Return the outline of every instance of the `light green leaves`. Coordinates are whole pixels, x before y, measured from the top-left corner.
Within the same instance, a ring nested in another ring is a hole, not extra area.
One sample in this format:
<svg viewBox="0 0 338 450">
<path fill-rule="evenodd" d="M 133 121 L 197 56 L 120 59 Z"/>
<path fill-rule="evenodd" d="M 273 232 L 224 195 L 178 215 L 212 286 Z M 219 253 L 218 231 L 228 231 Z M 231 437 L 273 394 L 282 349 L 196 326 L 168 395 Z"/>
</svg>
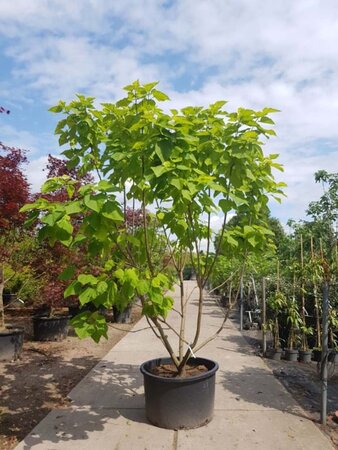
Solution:
<svg viewBox="0 0 338 450">
<path fill-rule="evenodd" d="M 81 340 L 87 337 L 91 337 L 97 344 L 102 336 L 108 339 L 108 333 L 107 335 L 108 327 L 105 318 L 98 312 L 91 313 L 87 311 L 74 317 L 71 321 L 71 323 L 77 335 Z"/>
<path fill-rule="evenodd" d="M 262 148 L 263 140 L 274 134 L 270 114 L 277 111 L 268 107 L 258 111 L 242 108 L 229 113 L 224 110 L 225 101 L 217 101 L 208 107 L 188 106 L 179 110 L 171 109 L 162 110 L 160 103 L 170 99 L 166 94 L 157 89 L 157 82 L 142 84 L 137 80 L 125 87 L 125 97 L 115 103 L 106 103 L 97 108 L 92 98 L 79 95 L 69 103 L 61 102 L 50 111 L 64 114 L 56 129 L 60 144 L 66 146 L 63 153 L 69 167 L 83 174 L 95 172 L 95 181 L 78 188 L 75 180 L 65 177 L 48 179 L 43 188 L 45 194 L 63 189 L 69 195 L 65 201 L 51 202 L 42 198 L 22 210 L 33 211 L 28 221 L 40 220 L 39 236 L 54 243 L 59 241 L 73 249 L 83 248 L 98 267 L 94 274 L 84 269 L 65 291 L 65 296 L 77 296 L 82 304 L 92 302 L 95 306 L 114 305 L 121 310 L 137 297 L 141 298 L 144 315 L 166 317 L 174 301 L 166 294 L 173 284 L 168 274 L 176 266 L 165 263 L 178 251 L 193 255 L 203 240 L 212 238 L 210 214 L 217 213 L 224 224 L 223 237 L 225 246 L 233 253 L 260 249 L 269 236 L 259 220 L 267 211 L 267 202 L 270 195 L 280 198 L 282 185 L 276 183 L 272 175 L 273 169 L 280 168 L 273 155 L 265 157 Z M 74 323 L 81 337 L 91 335 L 96 339 L 107 331 L 101 316 L 94 314 L 83 314 Z M 231 230 L 225 226 L 231 213 L 245 217 L 245 225 Z M 202 280 L 212 266 L 212 256 L 200 258 L 199 276 Z M 68 269 L 62 274 L 62 280 L 72 280 L 78 270 Z M 142 213 L 134 220 L 127 207 L 139 209 Z M 155 215 L 150 213 L 155 207 L 159 209 Z"/>
<path fill-rule="evenodd" d="M 156 100 L 163 102 L 162 101 L 170 100 L 170 98 L 164 93 L 155 89 L 153 91 L 152 89 L 152 94 Z"/>
</svg>

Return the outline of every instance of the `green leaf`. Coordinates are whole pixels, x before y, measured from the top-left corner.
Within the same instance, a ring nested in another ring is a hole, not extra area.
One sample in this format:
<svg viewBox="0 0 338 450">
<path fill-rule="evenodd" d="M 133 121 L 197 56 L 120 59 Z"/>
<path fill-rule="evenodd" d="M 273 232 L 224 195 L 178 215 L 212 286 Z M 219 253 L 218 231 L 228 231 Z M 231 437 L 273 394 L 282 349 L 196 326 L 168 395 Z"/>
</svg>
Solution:
<svg viewBox="0 0 338 450">
<path fill-rule="evenodd" d="M 126 269 L 124 274 L 124 278 L 126 282 L 127 281 L 134 287 L 136 287 L 138 285 L 139 281 L 136 270 L 133 268 L 131 269 Z"/>
<path fill-rule="evenodd" d="M 29 215 L 27 219 L 25 220 L 24 225 L 27 229 L 28 228 L 33 224 L 36 223 L 37 219 L 39 218 L 40 212 L 38 211 L 32 211 Z"/>
<path fill-rule="evenodd" d="M 158 90 L 154 89 L 153 88 L 152 94 L 156 100 L 160 101 L 164 101 L 169 100 L 171 99 L 164 93 Z"/>
<path fill-rule="evenodd" d="M 91 285 L 95 285 L 98 283 L 98 279 L 92 275 L 90 274 L 81 274 L 78 276 L 78 280 L 81 285 L 85 285 L 89 284 Z"/>
<path fill-rule="evenodd" d="M 106 202 L 103 207 L 102 210 L 102 216 L 114 221 L 115 222 L 123 222 L 124 220 L 123 214 L 120 210 L 118 205 L 114 202 Z"/>
<path fill-rule="evenodd" d="M 192 198 L 189 191 L 185 189 L 182 189 L 181 193 L 182 197 L 189 201 L 189 203 L 192 199 Z"/>
<path fill-rule="evenodd" d="M 73 227 L 70 222 L 69 220 L 69 216 L 63 216 L 61 220 L 57 221 L 56 224 L 57 225 L 59 229 L 61 229 L 69 235 L 71 235 L 73 231 Z"/>
<path fill-rule="evenodd" d="M 111 192 L 116 191 L 116 186 L 115 186 L 110 182 L 106 180 L 102 180 L 98 183 L 97 187 L 99 191 L 106 192 Z"/>
<path fill-rule="evenodd" d="M 49 112 L 58 113 L 62 112 L 63 110 L 64 105 L 63 102 L 60 102 L 59 104 L 48 109 Z"/>
<path fill-rule="evenodd" d="M 274 121 L 270 118 L 266 116 L 260 118 L 260 122 L 270 124 L 274 124 Z"/>
<path fill-rule="evenodd" d="M 106 281 L 101 280 L 101 281 L 98 282 L 97 287 L 96 289 L 98 294 L 101 295 L 107 292 L 108 288 L 108 285 Z"/>
<path fill-rule="evenodd" d="M 84 203 L 86 207 L 96 212 L 100 212 L 101 208 L 101 205 L 99 201 L 89 195 L 85 195 L 84 199 Z"/>
<path fill-rule="evenodd" d="M 170 170 L 170 169 L 162 165 L 154 167 L 151 167 L 154 173 L 157 178 L 159 177 Z"/>
<path fill-rule="evenodd" d="M 150 92 L 157 84 L 158 86 L 158 82 L 150 82 L 152 83 L 147 83 L 143 85 L 143 88 L 147 91 L 145 92 Z"/>
<path fill-rule="evenodd" d="M 240 206 L 244 204 L 248 204 L 247 200 L 240 197 L 230 192 L 229 197 L 235 202 L 236 206 Z"/>
<path fill-rule="evenodd" d="M 81 305 L 83 305 L 95 300 L 98 295 L 95 288 L 89 286 L 79 294 L 79 298 Z"/>
<path fill-rule="evenodd" d="M 225 199 L 221 199 L 219 202 L 219 206 L 223 212 L 224 213 L 226 213 L 232 210 L 233 208 L 233 203 L 230 201 Z"/>
<path fill-rule="evenodd" d="M 45 209 L 48 207 L 49 203 L 46 199 L 40 198 L 33 203 L 29 203 L 20 208 L 20 212 L 22 213 L 36 209 L 41 209 L 39 210 Z"/>
<path fill-rule="evenodd" d="M 69 215 L 73 214 L 77 214 L 82 212 L 82 209 L 81 204 L 79 201 L 75 201 L 70 203 L 69 203 L 65 206 L 65 210 L 66 214 L 70 214 Z"/>
<path fill-rule="evenodd" d="M 55 178 L 51 178 L 51 179 L 46 180 L 43 184 L 41 188 L 41 192 L 43 193 L 47 193 L 52 192 L 58 189 L 59 189 L 61 184 L 59 180 Z"/>
<path fill-rule="evenodd" d="M 60 274 L 58 278 L 62 281 L 66 281 L 70 280 L 74 276 L 76 272 L 76 268 L 74 265 L 70 265 Z"/>
<path fill-rule="evenodd" d="M 137 286 L 137 290 L 140 295 L 146 295 L 149 291 L 150 285 L 149 287 L 149 282 L 145 280 L 140 280 Z"/>
<path fill-rule="evenodd" d="M 78 295 L 81 291 L 81 284 L 76 280 L 75 280 L 65 289 L 64 294 L 64 298 L 66 298 L 73 295 Z"/>
<path fill-rule="evenodd" d="M 183 187 L 182 182 L 180 179 L 176 178 L 173 179 L 168 183 L 175 187 L 180 191 L 182 188 Z"/>
</svg>

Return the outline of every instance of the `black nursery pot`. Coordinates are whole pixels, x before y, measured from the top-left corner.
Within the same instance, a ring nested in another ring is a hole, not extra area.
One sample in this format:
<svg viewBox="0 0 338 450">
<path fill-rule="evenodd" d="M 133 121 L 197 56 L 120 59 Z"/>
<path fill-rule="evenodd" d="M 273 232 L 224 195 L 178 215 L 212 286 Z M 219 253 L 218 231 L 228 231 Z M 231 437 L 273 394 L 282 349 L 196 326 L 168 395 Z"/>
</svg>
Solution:
<svg viewBox="0 0 338 450">
<path fill-rule="evenodd" d="M 280 361 L 283 353 L 283 350 L 280 348 L 276 348 L 278 349 L 269 349 L 267 353 L 267 356 L 271 359 L 276 361 Z"/>
<path fill-rule="evenodd" d="M 305 363 L 310 363 L 312 358 L 312 351 L 310 350 L 306 351 L 304 350 L 300 350 L 299 353 L 299 361 Z"/>
<path fill-rule="evenodd" d="M 338 352 L 334 350 L 330 350 L 328 356 L 328 361 L 332 363 L 338 363 Z"/>
<path fill-rule="evenodd" d="M 24 335 L 24 329 L 19 327 L 13 327 L 9 326 L 4 330 L 0 332 L 0 361 L 10 361 L 15 360 L 19 357 L 22 350 Z"/>
<path fill-rule="evenodd" d="M 68 333 L 69 324 L 68 320 L 68 316 L 53 316 L 49 317 L 39 316 L 34 316 L 33 319 L 33 328 L 34 340 L 39 341 L 61 341 L 67 337 Z"/>
<path fill-rule="evenodd" d="M 322 351 L 321 349 L 314 349 L 313 352 L 313 359 L 315 362 L 319 362 L 321 361 Z"/>
<path fill-rule="evenodd" d="M 145 401 L 146 416 L 153 425 L 171 430 L 196 428 L 204 425 L 212 420 L 214 408 L 215 388 L 215 374 L 219 367 L 217 363 L 211 360 L 202 358 L 195 358 L 188 361 L 196 365 L 205 365 L 208 369 L 208 371 L 195 376 L 183 378 L 166 378 L 155 375 L 150 372 L 151 369 L 162 364 L 169 364 L 173 362 L 170 358 L 161 358 L 148 361 L 141 365 L 140 369 L 144 377 Z"/>
<path fill-rule="evenodd" d="M 298 360 L 299 351 L 294 349 L 287 349 L 286 352 L 286 360 L 294 362 Z"/>
</svg>

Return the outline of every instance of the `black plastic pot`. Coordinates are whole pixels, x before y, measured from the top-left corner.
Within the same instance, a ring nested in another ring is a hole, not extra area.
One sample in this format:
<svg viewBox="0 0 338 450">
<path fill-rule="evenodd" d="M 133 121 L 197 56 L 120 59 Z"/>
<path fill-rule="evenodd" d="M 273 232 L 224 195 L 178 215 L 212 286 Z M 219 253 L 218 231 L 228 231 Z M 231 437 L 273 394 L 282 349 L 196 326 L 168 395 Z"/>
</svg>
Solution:
<svg viewBox="0 0 338 450">
<path fill-rule="evenodd" d="M 286 360 L 294 362 L 298 360 L 298 357 L 299 351 L 294 349 L 287 349 L 286 352 Z"/>
<path fill-rule="evenodd" d="M 215 374 L 219 367 L 217 363 L 211 360 L 202 358 L 191 359 L 189 362 L 197 365 L 205 365 L 208 369 L 208 371 L 196 376 L 181 378 L 165 378 L 151 373 L 151 369 L 162 364 L 169 364 L 172 362 L 170 358 L 161 358 L 148 361 L 141 365 L 140 369 L 144 377 L 145 401 L 146 416 L 153 425 L 163 428 L 176 430 L 183 429 L 197 428 L 206 424 L 212 420 L 214 408 L 215 386 Z"/>
<path fill-rule="evenodd" d="M 68 320 L 68 316 L 50 316 L 52 317 L 34 316 L 33 319 L 33 330 L 34 340 L 39 341 L 61 341 L 67 337 L 69 325 Z"/>
<path fill-rule="evenodd" d="M 268 358 L 272 359 L 273 360 L 280 361 L 282 356 L 283 350 L 280 348 L 276 349 L 272 349 L 272 348 L 268 350 L 267 353 Z"/>
<path fill-rule="evenodd" d="M 304 350 L 300 350 L 299 353 L 299 361 L 305 363 L 310 363 L 312 358 L 312 351 L 310 350 L 306 351 Z"/>
<path fill-rule="evenodd" d="M 13 327 L 9 326 L 4 330 L 0 332 L 0 361 L 10 361 L 15 360 L 19 357 L 22 350 L 23 343 L 24 329 L 19 327 Z"/>
<path fill-rule="evenodd" d="M 338 363 L 338 352 L 334 351 L 336 350 L 331 350 L 330 352 L 329 350 L 328 361 L 334 363 Z"/>
<path fill-rule="evenodd" d="M 133 306 L 129 305 L 123 311 L 119 311 L 116 307 L 113 307 L 114 321 L 114 322 L 119 323 L 130 323 L 131 321 L 131 313 L 132 307 Z"/>
<path fill-rule="evenodd" d="M 313 360 L 316 362 L 320 362 L 321 360 L 322 350 L 320 349 L 314 349 L 313 352 Z"/>
</svg>

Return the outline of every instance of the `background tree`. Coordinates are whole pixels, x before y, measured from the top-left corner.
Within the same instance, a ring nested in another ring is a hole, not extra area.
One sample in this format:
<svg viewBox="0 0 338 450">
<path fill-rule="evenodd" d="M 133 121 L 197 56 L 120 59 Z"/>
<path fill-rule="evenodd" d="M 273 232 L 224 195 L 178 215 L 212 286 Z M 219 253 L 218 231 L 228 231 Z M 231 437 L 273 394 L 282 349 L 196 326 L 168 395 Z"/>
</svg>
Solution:
<svg viewBox="0 0 338 450">
<path fill-rule="evenodd" d="M 25 215 L 19 212 L 22 206 L 30 200 L 30 189 L 27 179 L 22 170 L 22 165 L 28 162 L 27 161 L 25 151 L 21 149 L 7 146 L 0 142 L 0 230 L 9 229 L 14 228 L 22 224 L 25 219 Z"/>
</svg>

